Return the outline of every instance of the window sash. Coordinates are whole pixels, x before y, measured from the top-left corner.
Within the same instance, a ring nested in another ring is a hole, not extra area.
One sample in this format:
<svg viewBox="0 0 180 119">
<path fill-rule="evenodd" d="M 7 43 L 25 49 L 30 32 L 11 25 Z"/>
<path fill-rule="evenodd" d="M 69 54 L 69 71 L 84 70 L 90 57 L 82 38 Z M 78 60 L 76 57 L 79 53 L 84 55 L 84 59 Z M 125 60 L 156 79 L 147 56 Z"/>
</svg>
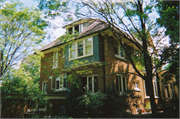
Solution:
<svg viewBox="0 0 180 119">
<path fill-rule="evenodd" d="M 81 56 L 83 56 L 83 41 L 79 41 L 81 42 L 78 42 L 78 47 L 77 45 L 78 49 L 78 57 Z"/>
<path fill-rule="evenodd" d="M 87 77 L 87 87 L 88 89 L 86 90 L 91 90 L 93 92 L 97 92 L 98 88 L 97 76 L 90 76 L 92 77 Z"/>
<path fill-rule="evenodd" d="M 139 82 L 134 82 L 134 88 L 139 88 L 138 83 Z"/>
<path fill-rule="evenodd" d="M 115 40 L 114 45 L 115 50 L 115 54 L 120 56 L 121 57 L 125 58 L 125 51 L 123 47 L 122 46 L 119 41 Z"/>
<path fill-rule="evenodd" d="M 117 75 L 116 77 L 117 79 L 116 80 L 117 82 L 115 83 L 118 83 L 118 87 L 117 88 L 119 92 L 126 92 L 127 90 L 127 81 L 126 77 L 125 77 L 121 75 Z"/>
<path fill-rule="evenodd" d="M 90 55 L 93 53 L 93 37 L 90 37 L 90 38 L 82 40 L 83 41 L 76 42 L 71 45 L 70 46 L 69 54 L 69 58 L 72 59 L 85 56 Z"/>
<path fill-rule="evenodd" d="M 54 52 L 53 53 L 53 67 L 58 67 L 58 51 Z"/>
<path fill-rule="evenodd" d="M 85 39 L 85 54 L 87 55 L 92 53 L 92 38 L 87 38 L 89 39 Z"/>
<path fill-rule="evenodd" d="M 55 83 L 55 89 L 63 89 L 67 87 L 67 81 L 65 77 L 65 75 L 60 75 L 62 76 L 57 77 Z"/>
<path fill-rule="evenodd" d="M 47 92 L 47 90 L 48 86 L 46 85 L 48 85 L 47 82 L 43 82 L 42 85 L 42 90 L 43 92 Z"/>
<path fill-rule="evenodd" d="M 76 48 L 76 44 L 74 42 L 70 47 L 70 58 L 75 58 L 76 56 L 75 50 Z"/>
</svg>

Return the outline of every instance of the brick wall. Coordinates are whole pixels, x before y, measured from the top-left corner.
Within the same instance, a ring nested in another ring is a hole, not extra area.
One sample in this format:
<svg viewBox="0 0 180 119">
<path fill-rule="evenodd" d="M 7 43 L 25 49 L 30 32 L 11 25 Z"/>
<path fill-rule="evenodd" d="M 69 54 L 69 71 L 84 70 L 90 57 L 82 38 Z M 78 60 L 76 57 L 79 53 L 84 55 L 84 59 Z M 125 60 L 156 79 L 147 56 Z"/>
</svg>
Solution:
<svg viewBox="0 0 180 119">
<path fill-rule="evenodd" d="M 115 57 L 114 41 L 112 37 L 106 37 L 108 36 L 104 37 L 104 54 L 105 62 L 109 65 L 105 66 L 105 75 L 108 75 L 105 77 L 106 83 L 106 88 L 110 83 L 111 85 L 112 81 L 115 83 L 116 83 L 116 79 L 115 75 L 117 73 L 126 73 L 128 71 L 134 73 L 136 73 L 135 72 L 127 57 L 125 58 L 127 59 L 126 61 Z M 141 77 L 130 74 L 123 74 L 127 79 L 127 87 L 130 89 L 134 89 L 134 81 L 137 81 L 139 85 L 139 89 L 142 91 L 136 91 L 135 94 L 136 95 L 141 97 L 140 100 L 137 101 L 138 105 L 138 108 L 144 109 L 143 102 L 144 104 L 144 86 L 142 78 L 139 78 Z M 131 104 L 131 109 L 133 113 L 137 113 L 136 111 L 136 107 L 132 105 Z M 115 74 L 113 74 L 114 72 Z M 129 47 L 130 49 L 130 46 Z M 109 75 L 110 74 L 112 75 Z"/>
</svg>

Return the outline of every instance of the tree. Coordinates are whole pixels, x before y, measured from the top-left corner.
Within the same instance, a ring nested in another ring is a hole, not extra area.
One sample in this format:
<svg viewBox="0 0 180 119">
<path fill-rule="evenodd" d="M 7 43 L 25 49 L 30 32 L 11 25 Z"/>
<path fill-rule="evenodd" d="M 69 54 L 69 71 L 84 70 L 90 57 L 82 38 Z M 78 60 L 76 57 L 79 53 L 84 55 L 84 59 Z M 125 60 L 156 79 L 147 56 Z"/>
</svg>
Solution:
<svg viewBox="0 0 180 119">
<path fill-rule="evenodd" d="M 111 30 L 112 31 L 114 36 L 119 40 L 131 64 L 135 70 L 136 71 L 135 75 L 137 75 L 144 79 L 148 85 L 146 87 L 150 97 L 151 107 L 153 115 L 157 114 L 156 113 L 156 106 L 155 102 L 154 95 L 152 80 L 153 76 L 156 74 L 158 69 L 165 63 L 163 58 L 159 58 L 162 54 L 164 44 L 160 46 L 158 45 L 162 44 L 162 40 L 166 37 L 163 33 L 163 32 L 160 28 L 155 21 L 157 20 L 152 18 L 157 16 L 152 16 L 153 13 L 155 9 L 154 8 L 155 3 L 148 3 L 147 1 L 143 0 L 136 0 L 125 2 L 107 0 L 97 1 L 92 0 L 88 1 L 85 1 L 81 0 L 81 2 L 77 3 L 77 7 L 75 11 L 77 17 L 96 17 L 101 18 L 107 22 L 109 26 L 109 30 Z M 133 58 L 131 57 L 130 53 L 127 49 L 126 44 L 123 42 L 122 37 L 126 38 L 129 42 L 133 43 L 138 50 L 141 54 L 142 59 L 141 66 L 142 67 L 145 69 L 145 73 L 142 73 L 137 65 L 137 61 Z M 52 9 L 48 7 L 48 9 L 50 9 L 51 10 Z M 134 74 L 132 73 L 134 72 L 129 72 L 130 73 Z M 71 10 L 70 13 L 72 12 Z"/>
<path fill-rule="evenodd" d="M 77 10 L 82 13 L 79 15 L 83 14 L 81 10 L 87 10 L 89 7 L 89 11 L 84 14 L 84 16 L 90 16 L 95 15 L 99 16 L 106 21 L 109 25 L 109 26 L 113 33 L 120 42 L 124 49 L 126 53 L 126 54 L 130 61 L 138 76 L 145 80 L 148 85 L 146 87 L 150 97 L 151 107 L 153 115 L 157 114 L 156 113 L 156 106 L 154 96 L 153 86 L 152 81 L 153 75 L 155 75 L 157 71 L 158 68 L 163 64 L 163 60 L 160 60 L 154 64 L 155 60 L 153 59 L 158 59 L 154 56 L 160 56 L 161 52 L 159 52 L 163 49 L 158 49 L 158 43 L 165 37 L 160 31 L 159 27 L 156 26 L 156 22 L 153 22 L 153 20 L 151 16 L 150 16 L 153 11 L 154 4 L 152 3 L 147 4 L 146 1 L 141 0 L 135 0 L 127 2 L 115 2 L 108 0 L 100 1 L 96 1 L 96 2 L 92 0 L 93 1 L 82 1 L 83 6 L 79 9 Z M 143 58 L 141 65 L 145 68 L 145 74 L 141 73 L 136 65 L 136 61 L 131 57 L 130 53 L 127 49 L 126 45 L 123 41 L 121 36 L 122 36 L 127 39 L 137 47 Z M 151 37 L 156 38 L 156 45 L 154 45 L 154 43 Z M 148 49 L 150 48 L 151 50 Z"/>
<path fill-rule="evenodd" d="M 165 33 L 166 33 L 167 36 L 168 34 L 171 40 L 170 41 L 171 46 L 168 47 L 164 49 L 163 56 L 166 60 L 165 61 L 170 64 L 168 64 L 167 70 L 164 74 L 166 81 L 172 78 L 170 78 L 169 77 L 171 76 L 176 78 L 176 83 L 179 87 L 179 48 L 176 47 L 179 45 L 179 1 L 158 1 L 157 8 L 158 12 L 161 17 L 157 19 L 157 21 L 160 26 L 164 26 L 166 29 Z"/>
<path fill-rule="evenodd" d="M 42 20 L 40 11 L 37 10 L 33 8 L 26 8 L 22 6 L 22 3 L 18 2 L 14 2 L 16 3 L 6 3 L 1 7 L 0 12 L 0 43 L 1 41 L 0 48 L 0 79 L 2 79 L 7 75 L 6 73 L 10 67 L 11 67 L 16 64 L 22 59 L 27 56 L 27 54 L 33 51 L 35 46 L 36 46 L 42 42 L 42 40 L 45 36 L 45 32 L 43 31 L 46 25 L 48 24 L 43 20 Z"/>
<path fill-rule="evenodd" d="M 40 69 L 40 56 L 34 55 L 30 55 L 22 61 L 21 66 L 20 65 L 19 69 L 11 69 L 10 72 L 4 79 L 3 77 L 3 81 L 1 89 L 1 105 L 2 113 L 1 111 L 2 117 L 16 117 L 23 116 L 24 114 L 27 110 L 26 106 L 28 103 L 28 101 L 35 101 L 38 103 L 36 104 L 41 104 L 45 101 L 48 100 L 44 97 L 44 93 L 42 93 L 39 89 Z"/>
</svg>

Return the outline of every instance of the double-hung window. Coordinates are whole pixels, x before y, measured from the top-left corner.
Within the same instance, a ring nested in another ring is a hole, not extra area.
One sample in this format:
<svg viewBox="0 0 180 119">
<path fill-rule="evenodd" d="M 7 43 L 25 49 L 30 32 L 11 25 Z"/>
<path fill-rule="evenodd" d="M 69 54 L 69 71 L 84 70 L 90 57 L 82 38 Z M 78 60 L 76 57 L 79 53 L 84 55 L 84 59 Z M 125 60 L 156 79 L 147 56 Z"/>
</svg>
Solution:
<svg viewBox="0 0 180 119">
<path fill-rule="evenodd" d="M 82 40 L 81 40 L 70 45 L 69 56 L 70 59 L 74 59 L 83 57 L 88 56 L 93 54 L 93 47 L 92 49 L 93 41 L 91 36 L 90 38 L 89 38 Z"/>
<path fill-rule="evenodd" d="M 116 87 L 119 92 L 123 93 L 127 91 L 127 80 L 125 76 L 120 75 L 116 75 Z"/>
<path fill-rule="evenodd" d="M 57 68 L 58 66 L 58 51 L 54 52 L 53 53 L 53 68 Z"/>
<path fill-rule="evenodd" d="M 83 56 L 83 41 L 81 41 L 77 43 L 78 45 L 77 49 L 78 47 L 78 57 Z"/>
<path fill-rule="evenodd" d="M 48 83 L 49 82 L 44 81 L 42 84 L 42 91 L 46 93 L 47 93 Z"/>
<path fill-rule="evenodd" d="M 115 56 L 121 58 L 125 58 L 125 51 L 123 47 L 122 46 L 119 41 L 115 40 L 114 44 L 115 52 Z"/>
<path fill-rule="evenodd" d="M 87 38 L 89 39 L 85 39 L 85 55 L 92 54 L 92 38 Z"/>
<path fill-rule="evenodd" d="M 158 96 L 158 89 L 156 79 L 154 76 L 152 83 L 153 83 L 153 85 L 154 97 L 157 98 Z M 144 80 L 145 94 L 145 96 L 150 96 L 149 91 L 147 89 L 148 84 L 147 84 L 145 80 Z"/>
<path fill-rule="evenodd" d="M 56 77 L 55 84 L 55 89 L 58 90 L 66 90 L 67 84 L 66 77 L 67 76 L 63 74 L 58 77 Z"/>
<path fill-rule="evenodd" d="M 158 96 L 158 92 L 156 79 L 154 79 L 153 82 L 154 92 L 154 96 L 157 97 Z"/>
<path fill-rule="evenodd" d="M 82 80 L 82 84 L 85 89 L 86 86 L 88 91 L 89 90 L 93 92 L 97 92 L 98 90 L 98 80 L 97 82 L 98 78 L 97 76 L 89 76 L 87 77 L 83 77 Z"/>
</svg>

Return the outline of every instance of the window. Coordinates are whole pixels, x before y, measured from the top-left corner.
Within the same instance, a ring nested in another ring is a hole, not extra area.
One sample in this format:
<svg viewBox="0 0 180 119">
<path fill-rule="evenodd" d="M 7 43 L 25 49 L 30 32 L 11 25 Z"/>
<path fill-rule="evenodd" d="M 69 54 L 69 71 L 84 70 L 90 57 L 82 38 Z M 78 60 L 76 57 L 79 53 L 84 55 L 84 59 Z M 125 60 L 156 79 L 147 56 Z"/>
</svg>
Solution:
<svg viewBox="0 0 180 119">
<path fill-rule="evenodd" d="M 127 90 L 127 81 L 125 76 L 120 75 L 116 75 L 116 87 L 119 92 L 126 92 Z"/>
<path fill-rule="evenodd" d="M 139 82 L 134 82 L 134 88 L 139 88 L 138 83 Z"/>
<path fill-rule="evenodd" d="M 154 81 L 154 95 L 157 96 L 158 96 L 157 83 L 158 82 Z"/>
<path fill-rule="evenodd" d="M 66 30 L 70 33 L 69 34 L 81 33 L 83 28 L 83 24 L 79 24 L 77 25 L 76 25 Z"/>
<path fill-rule="evenodd" d="M 65 90 L 67 86 L 66 75 L 63 74 L 61 75 L 60 76 L 56 78 L 55 83 L 55 89 L 57 90 L 61 90 L 59 89 Z"/>
<path fill-rule="evenodd" d="M 154 96 L 157 97 L 158 97 L 158 89 L 156 79 L 154 76 L 153 81 L 153 86 Z M 145 81 L 144 79 L 145 94 L 145 96 L 150 96 L 149 91 L 147 91 L 147 85 L 148 85 Z"/>
<path fill-rule="evenodd" d="M 165 87 L 165 94 L 166 98 L 169 98 L 170 97 L 169 94 L 170 96 L 169 91 L 168 85 L 163 86 Z"/>
<path fill-rule="evenodd" d="M 92 38 L 89 38 L 85 40 L 85 54 L 87 55 L 92 53 Z"/>
<path fill-rule="evenodd" d="M 81 56 L 83 56 L 83 41 L 79 41 L 81 42 L 78 42 L 78 57 Z"/>
<path fill-rule="evenodd" d="M 75 53 L 75 48 L 76 46 L 75 45 L 77 44 L 73 43 L 70 47 L 70 58 L 75 58 L 76 54 Z"/>
<path fill-rule="evenodd" d="M 115 40 L 114 44 L 115 52 L 115 56 L 119 57 L 120 58 L 125 58 L 125 51 L 121 45 L 119 41 Z"/>
<path fill-rule="evenodd" d="M 169 83 L 163 87 L 165 87 L 165 94 L 166 98 L 168 98 L 172 97 L 173 91 L 172 83 Z"/>
<path fill-rule="evenodd" d="M 49 82 L 43 82 L 42 85 L 42 91 L 46 93 L 47 93 L 48 83 Z"/>
<path fill-rule="evenodd" d="M 87 89 L 93 92 L 97 92 L 98 90 L 98 80 L 97 82 L 98 77 L 96 76 L 90 76 L 88 77 L 83 77 L 82 80 L 82 84 L 83 86 L 89 88 Z"/>
<path fill-rule="evenodd" d="M 140 82 L 136 81 L 134 83 L 134 90 L 137 91 L 141 91 L 139 88 L 139 83 Z"/>
<path fill-rule="evenodd" d="M 53 68 L 59 67 L 58 66 L 58 51 L 54 52 L 53 53 Z"/>
<path fill-rule="evenodd" d="M 76 42 L 71 45 L 70 46 L 69 55 L 70 53 L 69 58 L 72 59 L 78 58 L 82 57 L 92 55 L 93 51 L 92 44 L 93 46 L 92 37 L 90 37 L 90 38 L 82 40 L 78 42 Z"/>
</svg>

